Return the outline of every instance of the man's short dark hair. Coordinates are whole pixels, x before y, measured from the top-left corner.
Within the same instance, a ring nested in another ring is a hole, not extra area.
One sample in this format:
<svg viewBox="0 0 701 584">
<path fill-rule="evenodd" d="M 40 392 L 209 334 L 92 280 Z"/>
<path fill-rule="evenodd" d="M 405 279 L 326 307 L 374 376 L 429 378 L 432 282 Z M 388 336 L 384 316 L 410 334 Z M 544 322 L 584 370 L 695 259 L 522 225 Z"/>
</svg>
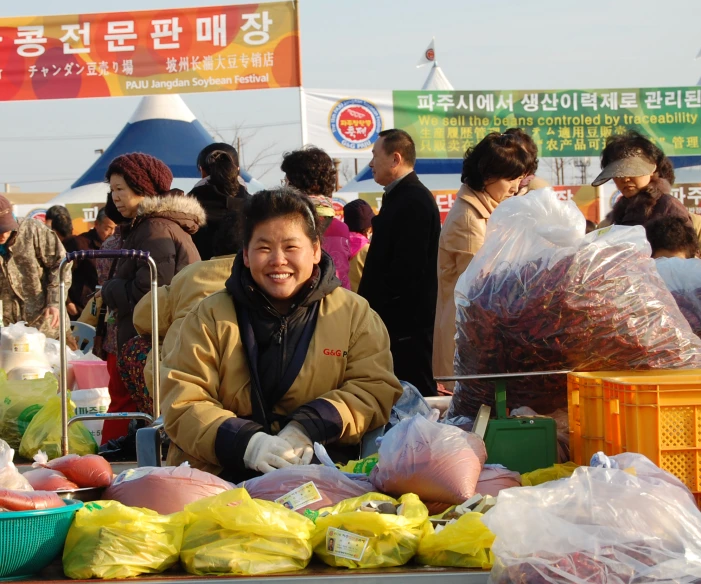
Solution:
<svg viewBox="0 0 701 584">
<path fill-rule="evenodd" d="M 290 185 L 308 195 L 320 195 L 329 196 L 336 190 L 337 180 L 336 168 L 330 156 L 322 149 L 313 146 L 310 146 L 284 154 L 281 169 L 286 175 Z"/>
<path fill-rule="evenodd" d="M 61 205 L 53 205 L 45 212 L 45 217 L 48 222 L 49 220 L 53 222 L 57 217 L 61 215 L 66 216 L 70 219 L 70 214 L 68 210 L 65 206 Z"/>
<path fill-rule="evenodd" d="M 108 219 L 107 214 L 105 206 L 104 206 L 99 209 L 95 219 L 95 223 L 102 223 L 107 217 Z"/>
<path fill-rule="evenodd" d="M 68 214 L 57 214 L 52 220 L 51 229 L 55 231 L 60 237 L 65 239 L 73 234 L 73 226 L 71 218 Z"/>
<path fill-rule="evenodd" d="M 660 250 L 666 250 L 672 252 L 684 252 L 687 258 L 692 258 L 696 256 L 699 251 L 699 243 L 697 235 L 694 229 L 688 225 L 684 219 L 672 216 L 668 216 L 653 220 L 645 226 L 647 238 L 652 248 L 653 255 Z"/>
<path fill-rule="evenodd" d="M 400 154 L 405 163 L 413 168 L 416 161 L 416 151 L 415 144 L 412 138 L 406 131 L 399 129 L 389 129 L 380 132 L 378 136 L 384 138 L 382 145 L 384 151 L 387 155 L 391 155 L 396 152 Z"/>
</svg>

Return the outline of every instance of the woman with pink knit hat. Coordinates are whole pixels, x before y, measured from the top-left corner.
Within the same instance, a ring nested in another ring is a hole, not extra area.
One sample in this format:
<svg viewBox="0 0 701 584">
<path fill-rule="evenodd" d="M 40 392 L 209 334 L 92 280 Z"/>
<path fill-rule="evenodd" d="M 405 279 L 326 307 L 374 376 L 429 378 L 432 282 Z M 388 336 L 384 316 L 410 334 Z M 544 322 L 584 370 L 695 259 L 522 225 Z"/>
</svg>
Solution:
<svg viewBox="0 0 701 584">
<path fill-rule="evenodd" d="M 122 227 L 123 249 L 135 249 L 149 252 L 157 267 L 159 286 L 170 284 L 173 276 L 186 266 L 201 259 L 191 237 L 205 222 L 204 210 L 194 197 L 184 196 L 183 191 L 171 190 L 172 174 L 167 165 L 155 157 L 141 153 L 131 153 L 114 158 L 105 175 L 110 185 L 113 202 L 120 214 L 132 222 Z M 150 411 L 152 405 L 143 381 L 143 361 L 150 348 L 150 341 L 139 338 L 132 322 L 134 306 L 150 289 L 150 271 L 147 263 L 131 258 L 117 260 L 113 277 L 103 285 L 101 293 L 104 303 L 116 317 L 117 330 L 118 362 L 122 378 L 126 385 L 127 395 L 111 395 L 112 403 L 109 411 Z M 110 438 L 106 423 L 103 443 Z"/>
</svg>

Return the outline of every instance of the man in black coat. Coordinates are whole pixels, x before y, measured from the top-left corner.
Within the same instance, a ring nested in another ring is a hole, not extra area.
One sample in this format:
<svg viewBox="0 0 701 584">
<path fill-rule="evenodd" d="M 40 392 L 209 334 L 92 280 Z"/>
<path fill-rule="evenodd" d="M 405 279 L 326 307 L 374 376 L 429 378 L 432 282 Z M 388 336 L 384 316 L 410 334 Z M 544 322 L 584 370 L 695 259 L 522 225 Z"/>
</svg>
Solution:
<svg viewBox="0 0 701 584">
<path fill-rule="evenodd" d="M 440 229 L 440 214 L 433 195 L 419 180 L 413 169 L 416 158 L 415 144 L 409 134 L 401 130 L 393 129 L 381 132 L 373 148 L 373 157 L 370 163 L 375 181 L 384 187 L 385 192 L 379 214 L 372 220 L 373 234 L 358 292 L 382 318 L 389 332 L 395 373 L 399 379 L 415 385 L 425 396 L 436 395 L 437 391 L 432 372 L 433 329 L 437 296 L 437 260 Z"/>
</svg>

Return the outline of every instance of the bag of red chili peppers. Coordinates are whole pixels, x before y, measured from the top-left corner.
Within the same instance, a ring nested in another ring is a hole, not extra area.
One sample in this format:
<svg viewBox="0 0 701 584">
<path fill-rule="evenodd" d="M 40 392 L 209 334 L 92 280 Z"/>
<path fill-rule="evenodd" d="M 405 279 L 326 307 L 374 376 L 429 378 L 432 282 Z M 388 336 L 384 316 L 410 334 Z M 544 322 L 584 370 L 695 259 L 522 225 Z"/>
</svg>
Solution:
<svg viewBox="0 0 701 584">
<path fill-rule="evenodd" d="M 701 335 L 701 259 L 695 258 L 690 259 L 674 258 L 661 258 L 656 260 L 657 270 L 670 291 L 682 313 L 686 318 L 695 334 Z"/>
<path fill-rule="evenodd" d="M 701 368 L 701 341 L 692 331 L 658 273 L 643 227 L 613 226 L 585 235 L 585 219 L 574 203 L 559 201 L 554 190 L 545 189 L 507 200 L 498 206 L 489 220 L 485 242 L 459 280 L 455 290 L 457 327 L 455 369 L 457 375 L 563 370 L 592 371 L 685 368 Z M 507 407 L 529 406 L 542 415 L 567 406 L 565 375 L 517 379 L 507 385 Z M 494 385 L 490 382 L 461 381 L 457 383 L 448 416 L 474 415 L 482 404 L 494 404 Z"/>
</svg>

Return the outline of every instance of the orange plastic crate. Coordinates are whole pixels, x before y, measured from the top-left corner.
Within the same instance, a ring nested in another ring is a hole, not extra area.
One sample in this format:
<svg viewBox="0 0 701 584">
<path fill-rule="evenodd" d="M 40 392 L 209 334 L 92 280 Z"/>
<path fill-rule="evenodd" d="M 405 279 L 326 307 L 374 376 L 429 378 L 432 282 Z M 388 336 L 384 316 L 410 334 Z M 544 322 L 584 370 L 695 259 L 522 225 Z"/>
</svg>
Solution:
<svg viewBox="0 0 701 584">
<path fill-rule="evenodd" d="M 624 452 L 636 452 L 644 455 L 661 468 L 675 475 L 693 492 L 698 504 L 701 499 L 701 372 L 696 371 L 696 375 L 690 374 L 688 370 L 682 374 L 667 374 L 663 376 L 629 377 L 603 379 L 604 413 L 606 420 L 606 438 L 612 438 L 607 445 L 613 454 Z"/>
<path fill-rule="evenodd" d="M 620 431 L 618 426 L 611 426 L 612 419 L 605 414 L 605 407 L 609 407 L 605 401 L 604 379 L 626 377 L 665 377 L 669 375 L 701 375 L 701 369 L 687 370 L 609 371 L 587 372 L 577 372 L 568 374 L 568 406 L 570 449 L 570 457 L 577 465 L 588 464 L 595 452 L 602 451 L 607 455 L 620 453 Z"/>
</svg>

